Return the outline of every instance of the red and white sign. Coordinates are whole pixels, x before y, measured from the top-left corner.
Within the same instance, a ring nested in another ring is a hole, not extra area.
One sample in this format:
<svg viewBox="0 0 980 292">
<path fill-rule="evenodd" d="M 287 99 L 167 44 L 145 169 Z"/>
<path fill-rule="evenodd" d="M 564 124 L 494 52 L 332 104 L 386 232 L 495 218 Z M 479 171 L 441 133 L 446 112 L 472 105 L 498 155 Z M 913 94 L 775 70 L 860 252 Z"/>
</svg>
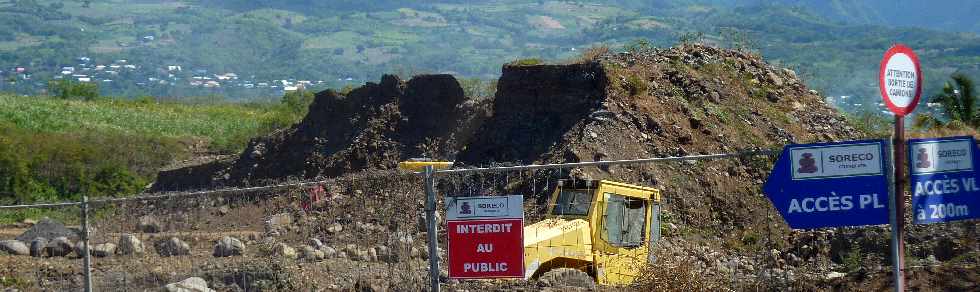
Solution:
<svg viewBox="0 0 980 292">
<path fill-rule="evenodd" d="M 880 64 L 879 77 L 879 86 L 884 102 L 890 110 L 898 116 L 904 116 L 912 112 L 915 108 L 920 100 L 922 88 L 922 75 L 918 56 L 913 52 L 911 48 L 901 44 L 896 44 L 886 52 Z"/>
<path fill-rule="evenodd" d="M 519 195 L 506 196 L 452 197 L 447 198 L 447 218 L 449 277 L 459 279 L 496 278 L 523 278 L 524 274 L 523 257 L 523 196 Z"/>
</svg>

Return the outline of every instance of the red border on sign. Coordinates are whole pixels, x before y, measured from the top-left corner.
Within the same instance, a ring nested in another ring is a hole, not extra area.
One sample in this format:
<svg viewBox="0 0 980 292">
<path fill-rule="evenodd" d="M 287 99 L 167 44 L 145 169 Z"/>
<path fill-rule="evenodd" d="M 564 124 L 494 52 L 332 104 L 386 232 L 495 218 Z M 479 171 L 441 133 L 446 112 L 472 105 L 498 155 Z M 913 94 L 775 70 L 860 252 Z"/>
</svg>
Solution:
<svg viewBox="0 0 980 292">
<path fill-rule="evenodd" d="M 521 226 L 520 230 L 521 254 L 520 267 L 521 275 L 520 277 L 514 276 L 463 276 L 453 275 L 452 270 L 448 265 L 450 265 L 449 256 L 449 252 L 451 249 L 451 240 L 449 240 L 449 230 L 447 230 L 447 271 L 449 275 L 448 278 L 453 279 L 498 279 L 509 278 L 513 279 L 518 278 L 524 278 L 524 274 L 526 273 L 524 260 L 526 255 L 523 244 L 524 238 L 524 218 L 504 218 L 500 219 L 488 219 L 466 220 L 447 220 L 447 229 L 450 222 L 484 222 L 488 221 L 492 222 L 499 221 L 519 221 Z"/>
<path fill-rule="evenodd" d="M 904 116 L 914 111 L 921 97 L 923 77 L 922 79 L 920 62 L 918 56 L 914 53 L 912 49 L 902 44 L 894 44 L 885 54 L 880 64 L 879 71 L 879 90 L 884 102 L 889 109 L 898 116 Z M 915 67 L 916 73 L 916 95 L 907 107 L 901 107 L 897 106 L 892 102 L 885 89 L 885 68 L 889 60 L 898 53 L 903 53 L 910 57 Z"/>
</svg>

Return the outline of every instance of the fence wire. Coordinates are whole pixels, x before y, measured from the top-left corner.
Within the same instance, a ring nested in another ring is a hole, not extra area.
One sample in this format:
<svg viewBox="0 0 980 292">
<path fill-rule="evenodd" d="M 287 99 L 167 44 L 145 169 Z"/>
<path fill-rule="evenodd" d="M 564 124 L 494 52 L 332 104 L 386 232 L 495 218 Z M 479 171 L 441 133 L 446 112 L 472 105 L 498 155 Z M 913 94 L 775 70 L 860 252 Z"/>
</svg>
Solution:
<svg viewBox="0 0 980 292">
<path fill-rule="evenodd" d="M 269 186 L 144 195 L 130 198 L 92 199 L 88 218 L 92 284 L 93 291 L 128 291 L 153 290 L 194 277 L 202 278 L 210 288 L 220 291 L 305 291 L 336 290 L 413 291 L 428 290 L 430 280 L 426 239 L 424 179 L 416 173 L 382 171 L 352 174 L 337 178 L 309 181 L 284 181 Z M 539 290 L 557 283 L 508 279 L 492 280 L 448 280 L 445 197 L 525 195 L 525 226 L 544 220 L 560 179 L 574 186 L 579 180 L 610 179 L 662 190 L 663 217 L 659 228 L 664 237 L 651 252 L 658 259 L 651 263 L 648 258 L 626 258 L 640 274 L 636 285 L 624 288 L 643 291 L 669 286 L 678 290 L 808 290 L 801 282 L 809 280 L 788 270 L 783 238 L 772 238 L 775 229 L 784 227 L 764 197 L 756 195 L 776 152 L 763 150 L 723 154 L 524 166 L 490 165 L 476 168 L 438 171 L 434 177 L 437 196 L 439 252 L 439 283 L 449 290 Z M 65 256 L 0 256 L 0 286 L 30 291 L 81 291 L 85 286 L 83 259 L 85 249 L 74 248 Z M 66 240 L 80 247 L 81 208 L 78 202 L 30 205 L 0 206 L 0 215 L 27 210 L 65 224 Z M 713 191 L 720 186 L 743 184 L 746 176 L 754 179 L 751 187 L 739 191 L 756 205 L 725 205 Z M 0 240 L 10 240 L 47 223 L 26 222 L 0 229 Z M 748 172 L 745 176 L 711 182 L 692 172 Z M 723 230 L 715 239 L 691 241 L 702 227 Z M 733 218 L 725 208 L 756 208 L 754 218 Z M 590 239 L 543 247 L 560 251 L 594 243 Z M 562 262 L 548 268 L 582 268 L 581 264 Z M 679 176 L 667 176 L 662 173 L 685 173 Z M 51 241 L 56 234 L 42 234 Z"/>
<path fill-rule="evenodd" d="M 292 291 L 343 290 L 366 287 L 383 288 L 398 291 L 422 291 L 428 282 L 422 214 L 421 179 L 415 175 L 386 172 L 307 182 L 284 182 L 276 186 L 140 196 L 89 201 L 89 241 L 94 291 L 127 291 L 152 290 L 193 277 L 203 278 L 211 289 L 222 291 Z M 78 250 L 63 256 L 29 256 L 3 257 L 2 286 L 26 290 L 79 291 L 84 290 L 83 259 L 85 252 L 78 235 L 67 238 Z M 51 214 L 64 214 L 57 219 L 75 230 L 80 221 L 79 202 L 44 205 Z M 29 227 L 25 224 L 2 235 L 4 239 L 15 236 Z M 22 209 L 29 206 L 18 206 L 0 210 Z"/>
</svg>

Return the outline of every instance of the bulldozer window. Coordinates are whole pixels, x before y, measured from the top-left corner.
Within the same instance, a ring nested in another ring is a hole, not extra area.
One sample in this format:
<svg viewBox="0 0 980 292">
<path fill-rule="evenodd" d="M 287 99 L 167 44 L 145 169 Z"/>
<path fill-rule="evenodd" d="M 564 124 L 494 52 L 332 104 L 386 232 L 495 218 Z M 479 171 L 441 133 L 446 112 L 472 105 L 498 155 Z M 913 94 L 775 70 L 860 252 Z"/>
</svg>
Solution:
<svg viewBox="0 0 980 292">
<path fill-rule="evenodd" d="M 643 245 L 644 238 L 643 237 L 646 227 L 646 202 L 642 200 L 609 193 L 605 193 L 608 197 L 604 217 L 603 228 L 607 231 L 603 233 L 606 241 L 615 246 L 624 247 L 635 247 Z"/>
<path fill-rule="evenodd" d="M 553 215 L 568 215 L 583 216 L 588 214 L 592 199 L 591 192 L 587 190 L 562 190 L 559 194 L 553 211 Z"/>
</svg>

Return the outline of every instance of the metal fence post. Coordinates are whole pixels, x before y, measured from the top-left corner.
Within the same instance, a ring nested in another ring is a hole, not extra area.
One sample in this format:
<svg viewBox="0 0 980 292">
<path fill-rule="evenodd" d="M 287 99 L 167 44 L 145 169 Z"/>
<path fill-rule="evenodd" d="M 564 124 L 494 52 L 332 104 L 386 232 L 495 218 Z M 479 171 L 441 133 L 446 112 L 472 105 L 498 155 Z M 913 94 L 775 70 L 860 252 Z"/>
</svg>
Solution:
<svg viewBox="0 0 980 292">
<path fill-rule="evenodd" d="M 84 279 L 85 277 L 84 290 L 87 292 L 92 292 L 91 261 L 91 245 L 89 241 L 88 216 L 88 208 L 89 208 L 87 196 L 83 196 L 81 204 L 82 216 L 81 220 L 82 230 L 81 239 L 84 246 L 83 262 L 84 268 Z"/>
<path fill-rule="evenodd" d="M 438 222 L 436 222 L 436 196 L 434 188 L 433 166 L 427 165 L 424 170 L 425 180 L 426 204 L 426 216 L 429 260 L 430 268 L 429 272 L 430 280 L 430 290 L 436 292 L 440 290 L 439 281 L 440 274 L 439 267 L 439 256 L 437 246 Z"/>
</svg>

